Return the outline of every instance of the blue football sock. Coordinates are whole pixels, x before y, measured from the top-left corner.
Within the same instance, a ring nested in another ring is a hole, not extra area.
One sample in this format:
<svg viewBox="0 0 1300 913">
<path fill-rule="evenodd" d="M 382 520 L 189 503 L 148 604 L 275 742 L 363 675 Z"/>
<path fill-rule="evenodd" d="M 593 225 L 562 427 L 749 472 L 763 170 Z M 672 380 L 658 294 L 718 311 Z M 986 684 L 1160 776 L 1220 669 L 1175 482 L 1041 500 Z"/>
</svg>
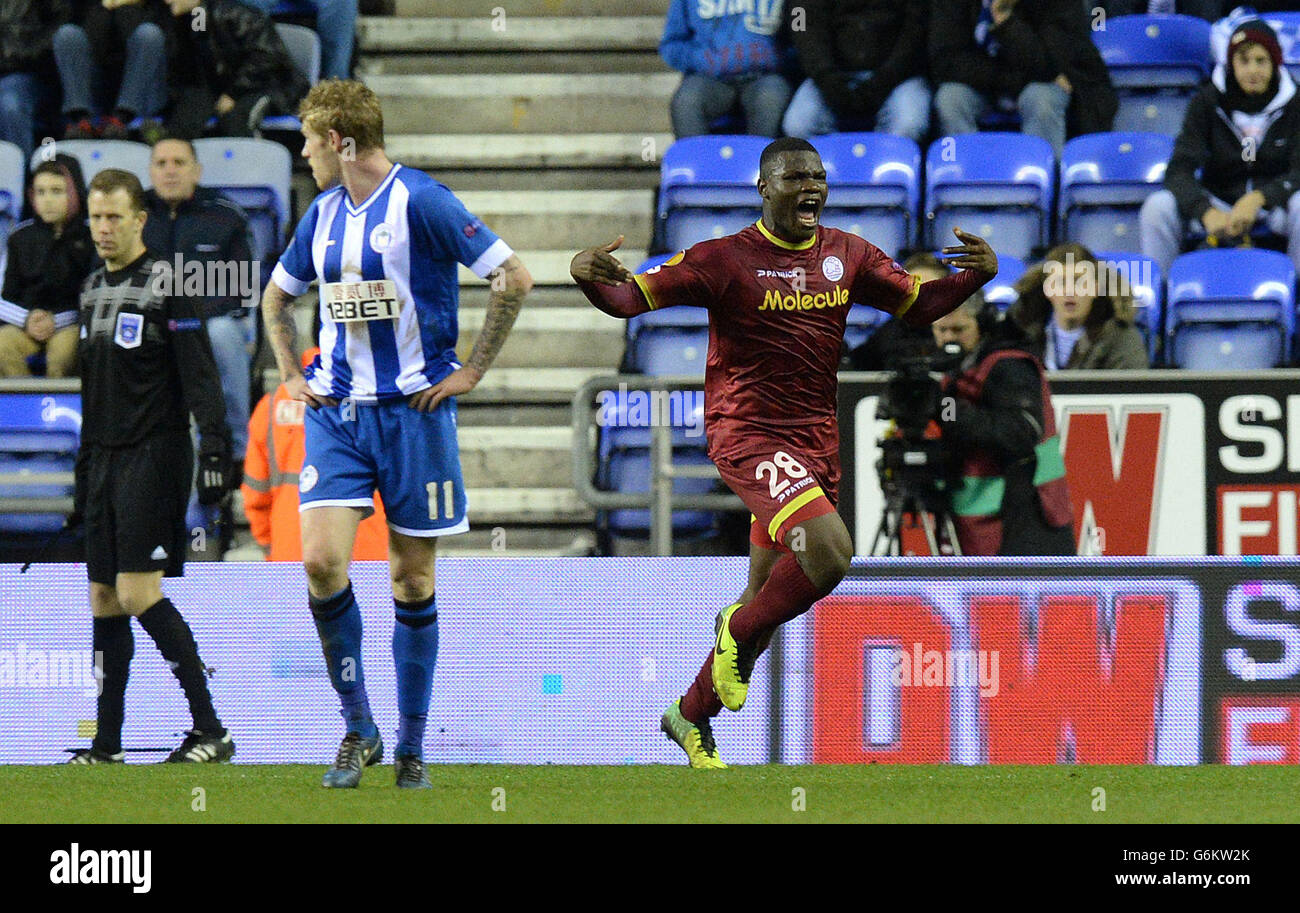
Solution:
<svg viewBox="0 0 1300 913">
<path fill-rule="evenodd" d="M 366 691 L 361 659 L 362 619 L 350 582 L 341 592 L 322 600 L 309 596 L 312 613 L 321 641 L 331 683 L 341 699 L 343 716 L 349 732 L 356 732 L 365 738 L 373 738 L 378 732 L 373 721 Z"/>
<path fill-rule="evenodd" d="M 422 758 L 423 741 L 438 647 L 436 596 L 432 594 L 427 600 L 412 602 L 395 601 L 396 615 L 393 638 L 393 652 L 397 681 L 398 706 L 400 718 L 396 756 L 411 755 Z"/>
</svg>

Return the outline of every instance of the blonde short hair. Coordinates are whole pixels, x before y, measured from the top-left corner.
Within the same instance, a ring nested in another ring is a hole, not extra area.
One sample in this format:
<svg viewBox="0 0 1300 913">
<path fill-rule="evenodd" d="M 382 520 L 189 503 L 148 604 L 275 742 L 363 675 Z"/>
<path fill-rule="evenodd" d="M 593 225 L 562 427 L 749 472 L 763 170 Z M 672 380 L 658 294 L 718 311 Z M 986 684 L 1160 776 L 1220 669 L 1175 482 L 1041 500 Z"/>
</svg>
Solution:
<svg viewBox="0 0 1300 913">
<path fill-rule="evenodd" d="M 322 81 L 313 86 L 300 105 L 299 116 L 304 125 L 322 136 L 332 129 L 345 138 L 354 140 L 357 153 L 384 147 L 383 115 L 379 99 L 373 91 L 359 81 L 330 78 Z"/>
</svg>

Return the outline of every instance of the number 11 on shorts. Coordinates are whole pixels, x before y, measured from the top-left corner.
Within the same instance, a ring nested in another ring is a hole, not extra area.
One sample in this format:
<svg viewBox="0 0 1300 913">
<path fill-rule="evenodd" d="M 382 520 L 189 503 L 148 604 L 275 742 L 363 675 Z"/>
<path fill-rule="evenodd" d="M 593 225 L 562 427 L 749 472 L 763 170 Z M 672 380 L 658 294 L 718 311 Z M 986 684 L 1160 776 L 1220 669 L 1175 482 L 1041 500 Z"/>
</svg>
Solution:
<svg viewBox="0 0 1300 913">
<path fill-rule="evenodd" d="M 447 480 L 441 483 L 437 482 L 427 482 L 426 489 L 428 500 L 428 512 L 430 520 L 454 519 L 455 515 L 454 484 L 452 480 Z M 440 491 L 442 495 L 442 505 L 440 510 Z"/>
</svg>

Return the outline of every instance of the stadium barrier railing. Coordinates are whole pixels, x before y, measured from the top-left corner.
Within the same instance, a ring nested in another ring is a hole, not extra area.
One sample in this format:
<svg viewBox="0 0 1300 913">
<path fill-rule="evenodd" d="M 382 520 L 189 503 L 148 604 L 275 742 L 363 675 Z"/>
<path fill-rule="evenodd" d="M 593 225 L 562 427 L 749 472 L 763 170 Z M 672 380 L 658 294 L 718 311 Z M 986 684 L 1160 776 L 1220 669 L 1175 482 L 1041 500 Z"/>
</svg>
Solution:
<svg viewBox="0 0 1300 913">
<path fill-rule="evenodd" d="M 703 390 L 703 378 L 696 376 L 654 376 L 620 374 L 592 377 L 577 390 L 572 401 L 573 431 L 573 484 L 580 498 L 596 510 L 645 509 L 650 511 L 650 555 L 671 557 L 673 544 L 673 514 L 674 510 L 745 511 L 741 498 L 730 493 L 685 494 L 673 492 L 673 480 L 684 478 L 721 480 L 715 467 L 678 465 L 674 459 L 674 424 L 660 420 L 659 409 L 650 409 L 648 426 L 649 436 L 650 486 L 647 492 L 618 492 L 601 490 L 594 482 L 598 467 L 598 448 L 592 434 L 599 431 L 600 404 L 597 395 L 605 391 L 658 393 L 666 395 L 674 392 Z"/>
</svg>

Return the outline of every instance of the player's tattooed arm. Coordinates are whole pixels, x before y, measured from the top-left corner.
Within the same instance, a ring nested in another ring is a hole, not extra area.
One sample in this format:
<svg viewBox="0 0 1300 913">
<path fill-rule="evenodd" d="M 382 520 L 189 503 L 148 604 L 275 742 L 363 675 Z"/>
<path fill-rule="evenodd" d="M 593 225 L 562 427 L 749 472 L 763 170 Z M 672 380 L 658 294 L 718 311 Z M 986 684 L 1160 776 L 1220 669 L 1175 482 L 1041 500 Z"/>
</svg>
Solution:
<svg viewBox="0 0 1300 913">
<path fill-rule="evenodd" d="M 409 401 L 411 407 L 422 412 L 432 412 L 445 398 L 466 394 L 477 385 L 493 362 L 508 337 L 525 299 L 533 284 L 531 275 L 516 255 L 511 255 L 504 263 L 489 275 L 491 290 L 483 326 L 476 340 L 467 363 L 437 384 L 412 396 Z"/>
<path fill-rule="evenodd" d="M 269 282 L 264 291 L 261 307 L 266 334 L 282 380 L 292 398 L 306 402 L 314 408 L 327 403 L 325 399 L 314 394 L 310 390 L 301 369 L 297 349 L 297 329 L 292 310 L 293 297 L 273 282 Z"/>
</svg>

